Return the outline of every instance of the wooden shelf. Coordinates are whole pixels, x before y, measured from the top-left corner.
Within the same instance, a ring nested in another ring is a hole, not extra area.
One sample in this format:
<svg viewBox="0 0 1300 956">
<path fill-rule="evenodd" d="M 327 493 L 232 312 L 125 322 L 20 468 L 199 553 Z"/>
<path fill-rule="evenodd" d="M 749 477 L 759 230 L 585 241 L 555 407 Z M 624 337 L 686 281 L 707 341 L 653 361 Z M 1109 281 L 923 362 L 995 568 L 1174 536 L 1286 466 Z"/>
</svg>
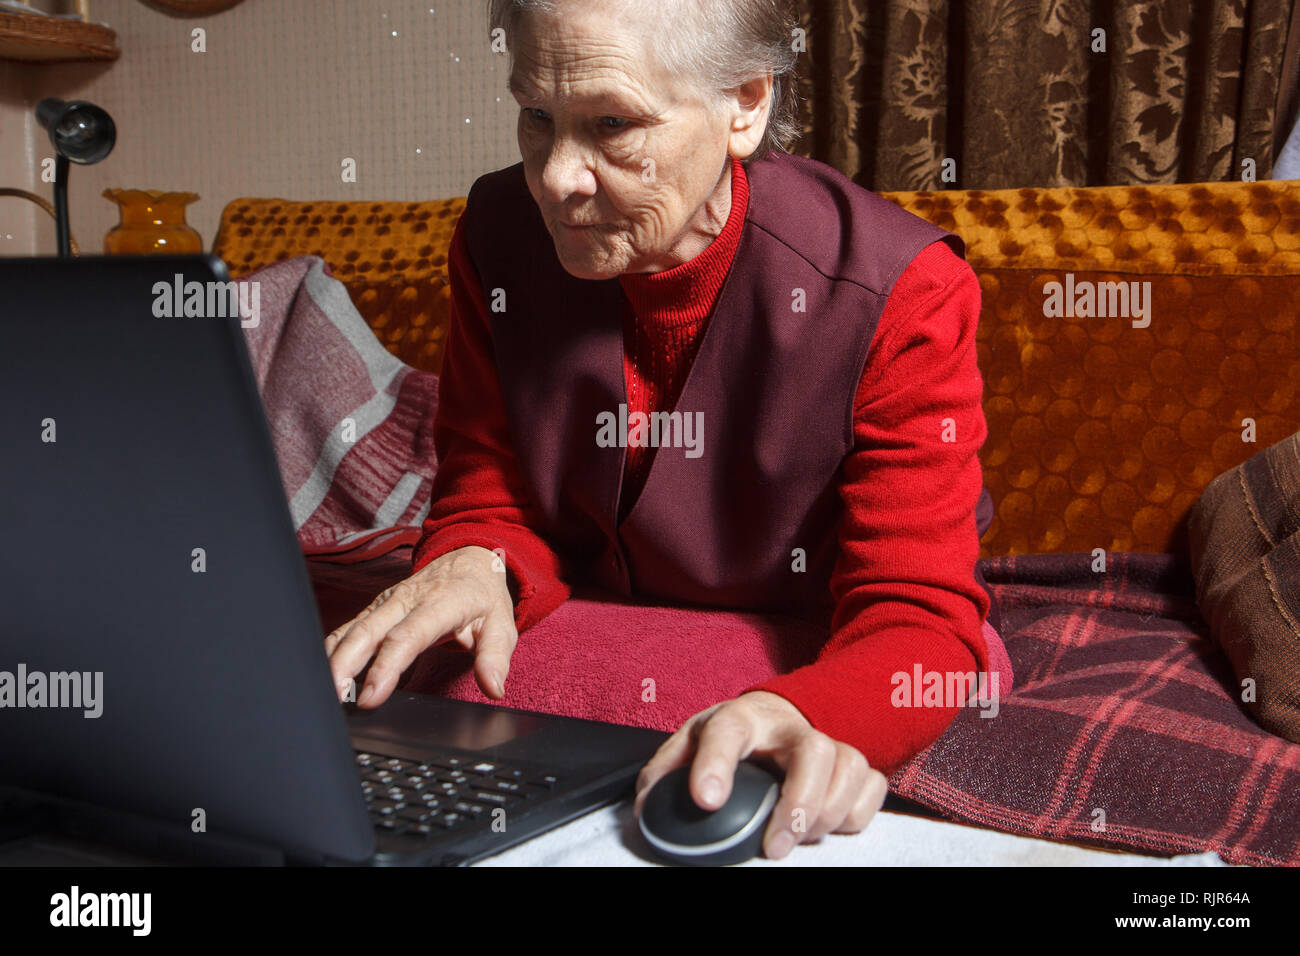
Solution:
<svg viewBox="0 0 1300 956">
<path fill-rule="evenodd" d="M 0 12 L 0 58 L 35 63 L 45 63 L 100 60 L 111 61 L 119 57 L 116 31 L 103 25 L 73 19 Z"/>
</svg>

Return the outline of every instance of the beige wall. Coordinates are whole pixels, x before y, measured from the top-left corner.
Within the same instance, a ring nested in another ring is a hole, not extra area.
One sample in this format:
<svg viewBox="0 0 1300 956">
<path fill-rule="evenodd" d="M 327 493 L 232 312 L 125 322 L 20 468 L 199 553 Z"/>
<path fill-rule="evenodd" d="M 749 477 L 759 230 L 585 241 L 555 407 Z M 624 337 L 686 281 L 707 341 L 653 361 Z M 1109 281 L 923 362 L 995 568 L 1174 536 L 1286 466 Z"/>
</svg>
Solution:
<svg viewBox="0 0 1300 956">
<path fill-rule="evenodd" d="M 101 253 L 103 236 L 117 221 L 116 206 L 100 195 L 106 187 L 189 190 L 203 197 L 189 208 L 189 220 L 210 247 L 224 204 L 236 197 L 415 200 L 465 194 L 478 174 L 519 161 L 514 131 L 518 107 L 506 91 L 506 57 L 489 52 L 485 0 L 250 0 L 226 12 L 206 17 L 177 17 L 135 0 L 91 0 L 92 18 L 116 29 L 122 54 L 117 62 L 38 67 L 0 61 L 0 186 L 23 187 L 52 200 L 52 184 L 38 182 L 40 158 L 54 155 L 46 134 L 31 111 L 43 96 L 90 100 L 108 110 L 118 126 L 118 145 L 100 165 L 72 168 L 69 194 L 72 231 L 86 253 Z M 0 196 L 0 255 L 54 254 L 53 220 L 29 201 Z M 206 31 L 206 53 L 192 53 L 190 32 L 198 26 Z M 27 0 L 45 10 L 71 12 L 71 1 Z M 357 160 L 357 182 L 341 182 L 343 157 Z"/>
</svg>

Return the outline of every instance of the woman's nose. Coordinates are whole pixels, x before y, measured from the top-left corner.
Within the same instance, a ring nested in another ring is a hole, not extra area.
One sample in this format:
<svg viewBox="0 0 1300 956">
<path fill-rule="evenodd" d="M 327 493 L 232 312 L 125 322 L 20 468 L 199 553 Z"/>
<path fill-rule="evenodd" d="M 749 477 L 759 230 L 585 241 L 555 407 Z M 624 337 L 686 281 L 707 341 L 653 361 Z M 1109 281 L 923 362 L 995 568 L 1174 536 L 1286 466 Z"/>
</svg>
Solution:
<svg viewBox="0 0 1300 956">
<path fill-rule="evenodd" d="M 590 163 L 588 152 L 579 143 L 557 137 L 553 141 L 542 171 L 541 184 L 550 200 L 557 203 L 563 203 L 572 195 L 595 195 L 596 182 Z"/>
</svg>

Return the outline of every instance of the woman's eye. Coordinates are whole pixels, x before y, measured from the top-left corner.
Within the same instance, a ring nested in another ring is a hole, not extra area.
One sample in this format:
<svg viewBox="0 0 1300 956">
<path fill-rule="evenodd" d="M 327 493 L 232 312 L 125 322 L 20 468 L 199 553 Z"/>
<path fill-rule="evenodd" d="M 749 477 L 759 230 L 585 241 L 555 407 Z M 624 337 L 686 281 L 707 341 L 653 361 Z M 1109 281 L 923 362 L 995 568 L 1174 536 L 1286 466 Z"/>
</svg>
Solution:
<svg viewBox="0 0 1300 956">
<path fill-rule="evenodd" d="M 548 118 L 546 113 L 542 110 L 534 108 L 525 108 L 524 112 L 527 118 L 534 122 L 543 122 Z"/>
<path fill-rule="evenodd" d="M 599 121 L 603 130 L 610 132 L 617 132 L 625 129 L 630 125 L 628 121 L 624 119 L 616 117 L 602 117 Z"/>
</svg>

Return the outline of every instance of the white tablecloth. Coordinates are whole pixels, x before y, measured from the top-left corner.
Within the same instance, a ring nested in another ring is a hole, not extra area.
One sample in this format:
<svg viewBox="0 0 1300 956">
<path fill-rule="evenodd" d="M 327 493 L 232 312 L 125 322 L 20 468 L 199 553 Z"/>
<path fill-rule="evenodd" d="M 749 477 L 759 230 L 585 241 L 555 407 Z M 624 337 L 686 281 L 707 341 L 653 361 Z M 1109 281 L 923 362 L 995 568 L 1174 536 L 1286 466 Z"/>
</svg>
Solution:
<svg viewBox="0 0 1300 956">
<path fill-rule="evenodd" d="M 863 832 L 851 835 L 831 835 L 815 845 L 800 845 L 781 862 L 757 858 L 741 865 L 760 866 L 1225 866 L 1215 853 L 1165 858 L 1092 850 L 882 810 Z M 660 865 L 637 828 L 630 800 L 591 813 L 477 864 L 481 866 L 645 866 Z"/>
</svg>

